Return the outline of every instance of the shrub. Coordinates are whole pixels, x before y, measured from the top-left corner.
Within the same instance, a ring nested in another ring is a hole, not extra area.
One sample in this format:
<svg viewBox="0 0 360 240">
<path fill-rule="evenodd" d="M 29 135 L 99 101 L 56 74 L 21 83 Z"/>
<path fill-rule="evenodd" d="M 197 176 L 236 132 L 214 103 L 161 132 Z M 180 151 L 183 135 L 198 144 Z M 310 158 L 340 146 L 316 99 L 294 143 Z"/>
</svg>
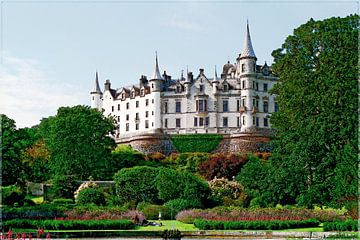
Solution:
<svg viewBox="0 0 360 240">
<path fill-rule="evenodd" d="M 213 198 L 217 200 L 220 204 L 220 205 L 229 206 L 242 206 L 245 204 L 243 204 L 246 198 L 246 194 L 245 194 L 243 186 L 239 183 L 235 181 L 230 181 L 224 178 L 216 178 L 208 182 L 210 187 Z"/>
<path fill-rule="evenodd" d="M 173 164 L 176 169 L 180 170 L 184 170 L 193 173 L 195 173 L 199 171 L 199 165 L 209 159 L 209 154 L 207 153 L 195 152 L 189 153 L 191 152 L 187 153 L 175 154 L 174 153 L 169 156 L 166 160 L 168 163 Z"/>
<path fill-rule="evenodd" d="M 220 153 L 218 154 L 212 154 L 209 158 L 209 160 L 202 163 L 199 167 L 199 173 L 203 176 L 208 180 L 214 179 L 215 177 L 220 178 L 226 178 L 232 180 L 240 171 L 247 161 L 247 157 L 235 154 L 228 154 Z"/>
<path fill-rule="evenodd" d="M 79 192 L 87 188 L 95 188 L 99 186 L 91 179 L 88 181 L 86 181 L 81 184 L 74 193 L 74 197 L 75 201 L 77 198 L 77 194 L 78 196 Z"/>
<path fill-rule="evenodd" d="M 297 228 L 316 227 L 319 225 L 319 221 L 315 219 L 302 220 L 296 221 L 295 220 L 281 221 L 276 220 L 272 221 L 212 221 L 200 219 L 196 219 L 193 225 L 201 230 L 241 230 L 245 229 L 258 230 L 273 230 L 280 229 Z"/>
<path fill-rule="evenodd" d="M 64 212 L 69 208 L 66 206 L 62 206 L 50 204 L 38 204 L 40 205 L 17 207 L 18 208 L 12 207 L 3 207 L 2 210 L 2 220 L 4 221 L 14 219 L 53 219 L 57 217 L 65 217 Z"/>
<path fill-rule="evenodd" d="M 159 198 L 165 202 L 174 199 L 179 198 L 183 190 L 181 173 L 172 169 L 165 168 L 161 168 L 155 179 L 156 186 L 158 193 Z"/>
<path fill-rule="evenodd" d="M 106 230 L 114 229 L 118 230 L 119 229 L 134 229 L 135 225 L 132 221 L 128 220 L 86 220 L 88 221 L 80 220 L 40 220 L 18 219 L 10 220 L 3 223 L 4 229 L 17 228 L 31 228 L 35 229 L 40 228 L 50 230 L 70 230 L 74 229 L 79 230 L 99 230 L 108 229 Z"/>
<path fill-rule="evenodd" d="M 73 199 L 70 199 L 60 198 L 58 199 L 54 199 L 52 202 L 52 204 L 63 205 L 73 204 L 74 203 Z"/>
<path fill-rule="evenodd" d="M 145 218 L 143 214 L 137 211 L 131 210 L 130 211 L 123 208 L 115 207 L 110 208 L 108 207 L 102 207 L 94 205 L 88 205 L 86 206 L 77 206 L 76 208 L 64 212 L 65 216 L 62 220 L 124 220 L 135 219 L 135 216 L 138 216 L 138 219 L 143 219 Z"/>
<path fill-rule="evenodd" d="M 79 192 L 76 199 L 76 203 L 81 205 L 90 204 L 95 204 L 99 206 L 100 205 L 105 205 L 105 201 L 106 203 L 104 192 L 99 188 L 85 188 Z"/>
<path fill-rule="evenodd" d="M 25 198 L 23 201 L 23 205 L 26 206 L 35 206 L 36 204 L 33 200 Z"/>
<path fill-rule="evenodd" d="M 181 211 L 186 209 L 201 208 L 203 207 L 202 203 L 199 200 L 195 199 L 192 200 L 188 199 L 183 199 L 179 198 L 177 199 L 171 200 L 165 203 L 164 206 L 168 208 L 171 212 L 171 216 L 173 216 L 175 217 L 177 213 Z"/>
<path fill-rule="evenodd" d="M 349 220 L 345 221 L 340 221 L 328 222 L 324 222 L 323 227 L 325 232 L 326 231 L 358 231 L 358 221 L 356 220 Z"/>
<path fill-rule="evenodd" d="M 122 144 L 123 145 L 118 145 L 112 152 L 112 159 L 111 163 L 109 167 L 110 168 L 110 174 L 120 170 L 124 168 L 129 168 L 137 165 L 140 161 L 144 160 L 144 155 L 140 152 L 132 148 L 131 146 Z"/>
<path fill-rule="evenodd" d="M 173 143 L 175 147 L 180 153 L 189 152 L 210 152 L 214 150 L 219 144 L 223 138 L 223 135 L 219 134 L 191 134 L 187 135 L 173 135 L 171 136 L 171 140 Z"/>
<path fill-rule="evenodd" d="M 1 196 L 2 204 L 4 205 L 8 205 L 12 206 L 15 204 L 19 205 L 17 206 L 22 206 L 24 203 L 24 201 L 26 194 L 19 186 L 14 185 L 10 185 L 8 186 L 2 186 L 1 189 Z"/>
<path fill-rule="evenodd" d="M 114 178 L 116 190 L 116 194 L 119 198 L 121 202 L 126 203 L 126 202 L 135 201 L 135 207 L 137 203 L 142 201 L 154 203 L 158 202 L 158 192 L 156 188 L 155 180 L 159 170 L 156 168 L 144 166 L 138 166 L 131 168 L 126 168 L 122 169 L 114 175 Z"/>
<path fill-rule="evenodd" d="M 160 162 L 166 158 L 167 157 L 163 154 L 159 152 L 155 152 L 148 154 L 145 158 L 146 160 L 151 161 Z"/>
<path fill-rule="evenodd" d="M 78 185 L 76 181 L 77 180 L 75 176 L 73 175 L 55 175 L 53 181 L 53 185 L 52 189 L 53 193 L 55 196 L 55 198 L 63 198 L 72 199 L 74 191 L 76 190 Z"/>
<path fill-rule="evenodd" d="M 142 212 L 145 216 L 146 219 L 155 220 L 159 218 L 159 211 L 161 214 L 161 219 L 164 220 L 170 220 L 171 218 L 171 213 L 170 209 L 166 206 L 160 205 L 151 204 L 143 202 L 141 203 L 139 203 L 136 210 Z"/>
</svg>

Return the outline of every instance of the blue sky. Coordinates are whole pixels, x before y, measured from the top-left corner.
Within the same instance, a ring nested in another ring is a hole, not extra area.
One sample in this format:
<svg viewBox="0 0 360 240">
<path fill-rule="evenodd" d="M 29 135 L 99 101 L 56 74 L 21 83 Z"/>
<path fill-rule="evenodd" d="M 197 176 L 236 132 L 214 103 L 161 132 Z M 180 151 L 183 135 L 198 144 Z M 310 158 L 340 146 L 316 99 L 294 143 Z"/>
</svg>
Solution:
<svg viewBox="0 0 360 240">
<path fill-rule="evenodd" d="M 101 88 L 105 79 L 110 79 L 114 88 L 137 83 L 141 75 L 151 76 L 156 50 L 158 54 L 160 69 L 177 78 L 186 67 L 196 75 L 200 68 L 204 68 L 206 76 L 213 77 L 215 64 L 219 70 L 229 59 L 232 63 L 242 50 L 247 18 L 249 22 L 253 46 L 258 59 L 258 64 L 272 63 L 271 52 L 281 46 L 287 36 L 292 34 L 293 29 L 313 18 L 319 20 L 335 16 L 343 17 L 358 12 L 358 3 L 354 1 L 273 1 L 153 1 L 52 1 L 2 1 L 2 21 L 0 81 L 0 111 L 16 121 L 18 127 L 28 127 L 39 123 L 40 119 L 55 114 L 59 106 L 90 105 L 90 92 L 97 70 L 99 74 Z"/>
</svg>

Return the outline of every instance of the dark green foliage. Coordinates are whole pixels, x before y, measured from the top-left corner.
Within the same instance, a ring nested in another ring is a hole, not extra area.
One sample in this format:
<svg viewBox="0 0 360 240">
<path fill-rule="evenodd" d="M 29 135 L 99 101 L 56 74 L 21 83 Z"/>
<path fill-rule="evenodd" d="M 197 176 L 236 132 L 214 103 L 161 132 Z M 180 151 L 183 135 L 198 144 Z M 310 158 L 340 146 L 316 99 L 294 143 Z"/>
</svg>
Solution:
<svg viewBox="0 0 360 240">
<path fill-rule="evenodd" d="M 105 196 L 103 191 L 99 188 L 85 188 L 79 192 L 76 199 L 76 203 L 80 205 L 93 204 L 100 206 L 101 204 L 101 206 L 105 205 Z"/>
<path fill-rule="evenodd" d="M 203 203 L 198 199 L 192 199 L 186 198 L 188 199 L 179 198 L 178 199 L 174 199 L 169 201 L 164 204 L 171 212 L 172 217 L 175 217 L 176 214 L 181 211 L 184 210 L 188 209 L 203 208 Z"/>
<path fill-rule="evenodd" d="M 323 225 L 324 231 L 358 231 L 358 220 L 348 220 L 346 221 L 342 221 L 324 222 Z"/>
<path fill-rule="evenodd" d="M 102 113 L 87 106 L 76 106 L 74 107 L 63 107 L 59 108 L 56 115 L 42 120 L 39 129 L 39 135 L 43 138 L 51 156 L 50 163 L 50 168 L 53 174 L 74 175 L 81 179 L 87 179 L 91 176 L 97 179 L 101 179 L 106 180 L 111 178 L 111 175 L 106 174 L 106 167 L 111 158 L 111 148 L 115 146 L 115 141 L 108 135 L 115 129 L 114 119 L 104 117 Z"/>
<path fill-rule="evenodd" d="M 349 200 L 356 201 L 358 196 L 358 175 L 357 171 L 358 163 L 358 42 L 359 20 L 358 15 L 352 15 L 344 18 L 335 17 L 321 21 L 311 20 L 294 30 L 294 34 L 287 38 L 281 48 L 273 52 L 274 60 L 273 70 L 279 77 L 279 83 L 275 85 L 272 92 L 278 95 L 276 99 L 279 105 L 279 112 L 273 114 L 271 118 L 272 125 L 276 131 L 276 136 L 273 142 L 274 146 L 274 151 L 271 158 L 271 169 L 266 180 L 269 184 L 266 193 L 274 197 L 273 203 L 291 204 L 295 202 L 302 206 L 311 207 L 315 204 L 343 206 Z"/>
<path fill-rule="evenodd" d="M 53 179 L 53 181 L 52 192 L 56 198 L 62 198 L 73 199 L 74 197 L 74 193 L 78 187 L 79 184 L 75 181 L 78 181 L 74 175 L 55 175 Z"/>
<path fill-rule="evenodd" d="M 59 198 L 58 199 L 54 199 L 52 202 L 52 204 L 63 205 L 74 204 L 74 200 L 73 199 Z"/>
<path fill-rule="evenodd" d="M 157 175 L 155 180 L 159 198 L 165 202 L 174 199 L 178 198 L 182 194 L 183 188 L 182 183 L 181 173 L 175 170 L 166 168 L 161 168 L 158 174 Z"/>
<path fill-rule="evenodd" d="M 293 220 L 286 220 L 282 221 L 278 220 L 266 221 L 214 221 L 210 220 L 196 219 L 194 222 L 195 227 L 199 228 L 201 230 L 241 230 L 245 229 L 252 230 L 276 230 L 280 229 L 301 228 L 315 227 L 319 226 L 320 222 L 315 219 L 301 220 L 297 221 Z"/>
<path fill-rule="evenodd" d="M 146 219 L 149 220 L 155 220 L 159 219 L 159 212 L 161 212 L 161 219 L 164 220 L 170 220 L 171 218 L 171 212 L 169 208 L 165 206 L 161 205 L 157 205 L 143 202 L 138 204 L 136 209 L 144 214 Z"/>
<path fill-rule="evenodd" d="M 116 188 L 116 193 L 120 200 L 120 201 L 124 203 L 134 201 L 135 205 L 140 202 L 149 202 L 154 203 L 158 202 L 158 192 L 156 188 L 155 180 L 159 170 L 156 168 L 144 166 L 139 166 L 131 168 L 124 168 L 122 169 L 114 175 L 115 186 Z"/>
<path fill-rule="evenodd" d="M 173 143 L 175 147 L 180 153 L 189 152 L 210 152 L 214 150 L 219 144 L 223 138 L 223 135 L 219 134 L 191 134 L 187 135 L 173 135 L 171 136 L 171 140 Z"/>
<path fill-rule="evenodd" d="M 13 207 L 3 207 L 2 210 L 2 220 L 4 221 L 12 219 L 53 219 L 56 217 L 64 217 L 64 211 L 68 209 L 66 206 L 62 206 L 50 204 L 42 204 L 33 206 Z"/>
<path fill-rule="evenodd" d="M 40 228 L 48 230 L 104 230 L 108 230 L 115 229 L 113 230 L 130 229 L 134 229 L 135 225 L 132 221 L 128 220 L 41 220 L 19 219 L 15 219 L 13 220 L 5 221 L 3 224 L 3 228 L 7 230 L 10 228 L 20 228 L 35 229 Z"/>
<path fill-rule="evenodd" d="M 111 155 L 112 155 L 111 161 L 108 164 L 109 171 L 108 172 L 112 177 L 114 173 L 115 173 L 123 168 L 129 168 L 138 165 L 143 159 L 144 161 L 144 155 L 138 151 L 132 148 L 128 145 L 119 145 L 112 151 Z"/>
<path fill-rule="evenodd" d="M 22 206 L 24 203 L 24 201 L 26 194 L 19 186 L 13 185 L 8 185 L 10 186 L 2 187 L 1 188 L 1 196 L 2 204 L 4 205 L 8 205 L 12 206 L 15 204 L 19 205 L 17 206 Z"/>
<path fill-rule="evenodd" d="M 202 153 L 196 152 L 190 153 L 192 152 L 188 152 L 186 153 L 182 153 L 178 154 L 176 153 L 172 153 L 169 157 L 164 160 L 164 162 L 169 164 L 173 167 L 178 170 L 192 172 L 190 173 L 195 173 L 199 172 L 199 165 L 209 159 L 209 154 L 207 153 Z"/>
</svg>

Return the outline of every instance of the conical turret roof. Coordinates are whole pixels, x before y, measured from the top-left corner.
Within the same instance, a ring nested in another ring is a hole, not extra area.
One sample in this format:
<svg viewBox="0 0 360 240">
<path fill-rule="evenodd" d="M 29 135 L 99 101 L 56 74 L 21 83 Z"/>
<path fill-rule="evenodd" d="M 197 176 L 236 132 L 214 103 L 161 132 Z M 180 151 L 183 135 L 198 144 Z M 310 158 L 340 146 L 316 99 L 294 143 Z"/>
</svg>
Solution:
<svg viewBox="0 0 360 240">
<path fill-rule="evenodd" d="M 98 78 L 98 72 L 96 72 L 96 76 L 95 80 L 91 93 L 102 93 L 99 85 Z"/>
<path fill-rule="evenodd" d="M 256 57 L 255 53 L 253 49 L 250 34 L 248 21 L 247 24 L 247 30 L 245 36 L 244 44 L 242 52 L 240 58 L 250 57 L 252 58 L 256 58 Z"/>
<path fill-rule="evenodd" d="M 157 53 L 156 54 L 156 61 L 153 73 L 151 79 L 162 79 L 162 77 L 159 70 L 158 62 Z"/>
</svg>

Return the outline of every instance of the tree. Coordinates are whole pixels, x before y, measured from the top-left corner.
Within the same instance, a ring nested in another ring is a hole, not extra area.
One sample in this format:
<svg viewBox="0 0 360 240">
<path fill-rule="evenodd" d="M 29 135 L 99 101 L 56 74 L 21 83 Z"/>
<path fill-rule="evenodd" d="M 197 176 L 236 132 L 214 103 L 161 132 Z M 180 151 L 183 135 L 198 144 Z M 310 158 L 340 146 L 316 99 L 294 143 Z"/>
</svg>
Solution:
<svg viewBox="0 0 360 240">
<path fill-rule="evenodd" d="M 101 112 L 86 106 L 77 106 L 73 107 L 62 107 L 58 109 L 56 116 L 50 117 L 41 121 L 39 132 L 43 139 L 50 153 L 50 168 L 53 174 L 69 175 L 73 175 L 81 179 L 87 179 L 91 176 L 95 178 L 110 179 L 113 177 L 105 174 L 105 169 L 106 163 L 111 157 L 111 150 L 115 145 L 114 139 L 109 136 L 115 128 L 114 119 L 104 117 Z"/>
<path fill-rule="evenodd" d="M 324 204 L 335 203 L 344 198 L 357 198 L 358 194 L 357 189 L 358 177 L 356 171 L 340 171 L 340 170 L 356 168 L 358 148 L 357 144 L 358 124 L 358 29 L 359 15 L 351 15 L 344 18 L 332 18 L 317 22 L 312 19 L 305 24 L 294 30 L 294 34 L 288 37 L 282 47 L 273 52 L 274 62 L 273 70 L 279 77 L 279 83 L 274 86 L 273 93 L 277 94 L 276 98 L 279 105 L 280 111 L 272 115 L 271 122 L 277 133 L 274 142 L 275 148 L 271 160 L 272 168 L 277 169 L 268 180 L 286 186 L 283 190 L 278 189 L 272 194 L 293 201 L 295 192 L 297 204 L 311 207 L 315 204 Z"/>
</svg>

